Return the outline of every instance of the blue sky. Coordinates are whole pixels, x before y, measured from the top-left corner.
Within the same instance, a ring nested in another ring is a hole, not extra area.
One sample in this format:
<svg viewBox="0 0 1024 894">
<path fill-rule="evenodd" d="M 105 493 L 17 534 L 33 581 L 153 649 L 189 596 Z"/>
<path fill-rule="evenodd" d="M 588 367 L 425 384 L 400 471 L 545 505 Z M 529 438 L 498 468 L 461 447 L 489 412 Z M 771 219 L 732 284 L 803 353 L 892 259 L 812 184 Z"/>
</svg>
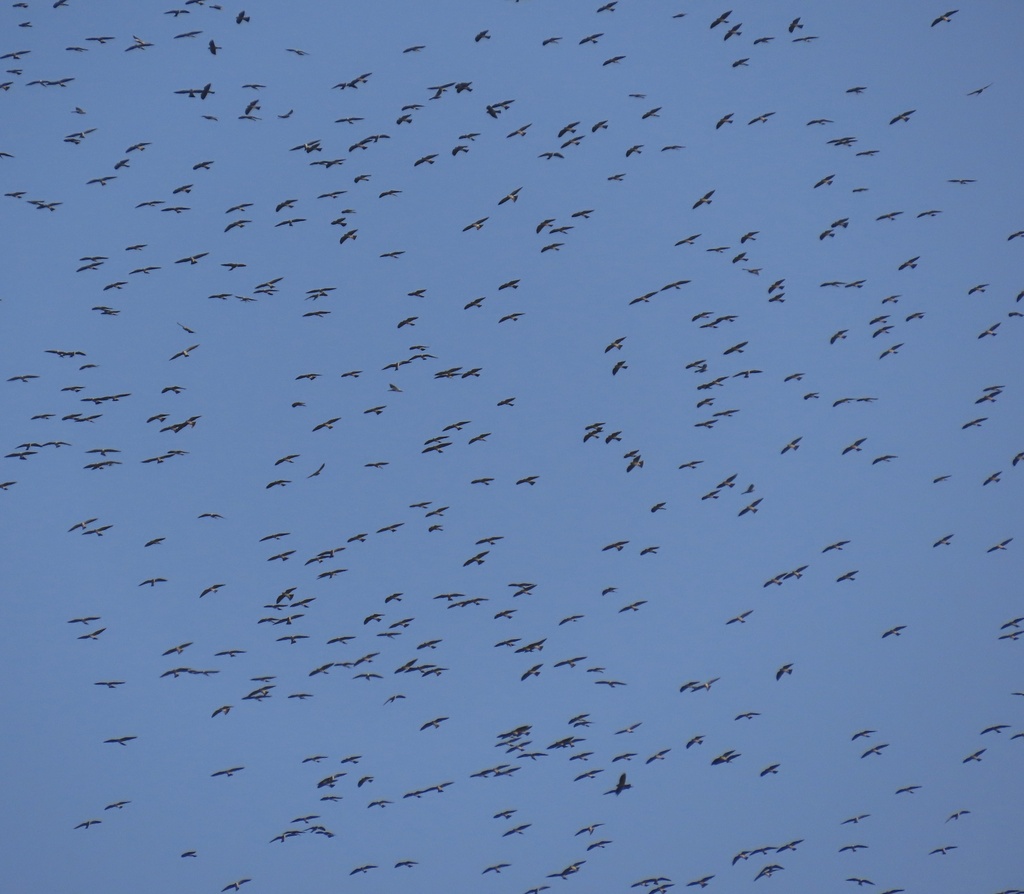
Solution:
<svg viewBox="0 0 1024 894">
<path fill-rule="evenodd" d="M 715 6 L 659 0 L 346 3 L 230 6 L 10 3 L 0 12 L 4 266 L 0 303 L 4 464 L 0 476 L 5 658 L 5 876 L 17 891 L 183 891 L 440 891 L 665 890 L 705 879 L 710 890 L 1004 891 L 1022 887 L 1020 592 L 1022 189 L 1019 143 L 1021 9 L 1011 2 L 970 3 L 953 13 L 925 3 Z"/>
</svg>

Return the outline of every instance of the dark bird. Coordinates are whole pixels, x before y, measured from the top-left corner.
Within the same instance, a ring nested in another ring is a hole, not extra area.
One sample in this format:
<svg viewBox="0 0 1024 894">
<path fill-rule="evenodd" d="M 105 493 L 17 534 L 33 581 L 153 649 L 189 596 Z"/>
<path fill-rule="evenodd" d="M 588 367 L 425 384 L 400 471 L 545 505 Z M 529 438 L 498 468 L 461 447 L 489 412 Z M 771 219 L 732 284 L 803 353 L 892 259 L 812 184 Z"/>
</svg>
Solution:
<svg viewBox="0 0 1024 894">
<path fill-rule="evenodd" d="M 909 117 L 917 110 L 912 109 L 907 111 L 900 113 L 891 119 L 888 123 L 891 125 L 901 121 L 905 122 L 909 121 Z"/>
<path fill-rule="evenodd" d="M 626 774 L 622 772 L 614 788 L 607 791 L 605 794 L 613 794 L 618 795 L 628 789 L 632 788 L 631 784 L 627 782 Z"/>
<path fill-rule="evenodd" d="M 713 189 L 706 193 L 694 203 L 693 208 L 696 209 L 702 205 L 706 204 L 710 204 L 712 200 L 711 198 L 714 194 L 716 190 Z"/>
</svg>

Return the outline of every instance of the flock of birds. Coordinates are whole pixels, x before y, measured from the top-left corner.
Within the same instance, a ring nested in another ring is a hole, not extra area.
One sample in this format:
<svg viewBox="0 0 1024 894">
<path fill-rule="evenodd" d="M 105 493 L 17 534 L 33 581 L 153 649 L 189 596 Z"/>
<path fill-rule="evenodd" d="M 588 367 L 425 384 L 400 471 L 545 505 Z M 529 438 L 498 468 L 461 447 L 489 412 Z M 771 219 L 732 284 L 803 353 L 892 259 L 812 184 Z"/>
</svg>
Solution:
<svg viewBox="0 0 1024 894">
<path fill-rule="evenodd" d="M 166 11 L 131 9 L 131 27 L 83 32 L 67 47 L 65 17 L 89 12 L 82 0 L 31 1 L 6 10 L 0 101 L 22 117 L 0 136 L 1 214 L 14 246 L 0 308 L 6 355 L 0 508 L 13 543 L 47 552 L 45 577 L 85 565 L 84 579 L 58 598 L 69 611 L 59 670 L 41 670 L 43 698 L 67 681 L 105 733 L 63 743 L 120 788 L 92 806 L 62 790 L 58 809 L 82 853 L 181 794 L 244 817 L 244 836 L 198 820 L 176 820 L 172 840 L 136 853 L 174 890 L 259 891 L 279 864 L 306 890 L 305 860 L 325 859 L 336 873 L 424 891 L 481 889 L 537 894 L 571 880 L 583 891 L 763 888 L 795 876 L 795 890 L 939 891 L 931 863 L 985 848 L 968 834 L 1016 780 L 971 782 L 975 764 L 1018 767 L 1024 745 L 1024 693 L 1005 683 L 1005 653 L 1024 633 L 1024 615 L 1004 615 L 1017 535 L 993 494 L 1018 486 L 1024 454 L 1015 341 L 1024 285 L 1001 282 L 1024 246 L 1024 229 L 1008 226 L 998 246 L 975 247 L 969 236 L 988 210 L 969 195 L 993 170 L 954 171 L 923 189 L 939 205 L 893 208 L 903 187 L 873 173 L 874 156 L 903 152 L 902 172 L 914 179 L 914 128 L 943 109 L 894 105 L 856 135 L 848 122 L 876 87 L 853 83 L 807 120 L 792 97 L 772 110 L 749 105 L 795 55 L 842 44 L 810 11 L 678 9 L 618 0 L 543 13 L 541 0 L 469 7 L 506 25 L 477 28 L 450 14 L 421 45 L 374 33 L 329 61 L 317 49 L 317 8 L 304 23 L 309 50 L 259 23 L 262 13 L 193 0 Z M 972 656 L 1003 716 L 936 745 L 927 785 L 874 772 L 905 746 L 896 731 L 861 727 L 866 701 L 828 707 L 847 672 L 943 676 L 939 651 L 956 638 L 883 584 L 894 568 L 940 561 L 949 549 L 998 596 L 973 595 L 991 652 Z M 671 59 L 647 60 L 618 27 L 623 18 L 677 34 L 718 61 L 707 82 L 680 87 Z M 711 175 L 742 158 L 766 194 L 793 178 L 804 187 L 788 211 Z M 519 73 L 487 56 L 501 44 L 542 71 L 549 53 L 571 77 L 514 93 Z M 934 786 L 957 800 L 872 833 L 872 818 Z M 773 714 L 849 731 L 808 744 L 757 730 Z M 928 488 L 936 539 L 908 545 L 907 488 Z M 669 806 L 681 798 L 706 817 L 715 847 L 691 851 Z M 998 270 L 989 281 L 915 285 L 931 264 L 970 269 L 975 254 Z M 912 427 L 941 432 L 943 467 L 908 463 Z M 679 117 L 689 89 L 705 90 L 736 105 L 698 123 Z M 965 8 L 909 19 L 924 44 L 976 13 Z M 149 749 L 161 730 L 188 753 L 188 769 L 153 787 L 169 757 Z M 283 751 L 294 757 L 270 796 L 239 787 Z M 931 230 L 951 218 L 966 261 L 929 257 Z M 1024 892 L 1018 856 L 987 862 L 1001 894 Z M 729 833 L 779 810 L 788 820 L 771 844 Z M 936 837 L 920 854 L 901 850 L 902 824 L 915 821 Z M 793 262 L 802 254 L 843 271 L 816 282 Z M 983 104 L 999 86 L 984 82 L 944 101 Z M 984 368 L 984 381 L 956 368 L 936 384 L 944 357 Z M 131 884 L 101 858 L 95 864 L 118 892 Z M 65 292 L 44 300 L 28 285 L 40 277 Z M 6 559 L 26 582 L 33 552 Z M 746 138 L 786 129 L 775 150 Z M 130 699 L 134 688 L 164 716 L 157 721 Z M 851 257 L 826 253 L 868 232 Z M 782 552 L 794 565 L 762 567 L 763 555 Z M 49 614 L 32 631 L 37 641 L 54 633 Z M 800 682 L 831 673 L 830 692 Z M 831 608 L 856 588 L 861 605 Z M 864 850 L 888 853 L 871 871 Z M 550 33 L 547 16 L 577 30 Z M 905 420 L 919 394 L 933 401 Z M 474 837 L 453 847 L 444 830 Z"/>
</svg>

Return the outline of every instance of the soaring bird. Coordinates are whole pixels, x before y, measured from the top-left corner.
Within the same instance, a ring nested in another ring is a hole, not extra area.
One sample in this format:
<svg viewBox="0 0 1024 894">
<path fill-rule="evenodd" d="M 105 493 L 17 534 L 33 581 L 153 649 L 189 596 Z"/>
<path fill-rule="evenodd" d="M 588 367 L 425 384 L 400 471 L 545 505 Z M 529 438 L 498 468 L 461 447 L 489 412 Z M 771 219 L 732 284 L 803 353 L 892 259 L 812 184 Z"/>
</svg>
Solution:
<svg viewBox="0 0 1024 894">
<path fill-rule="evenodd" d="M 622 773 L 613 789 L 608 790 L 605 794 L 613 794 L 618 795 L 628 789 L 632 788 L 631 784 L 627 782 L 626 774 Z"/>
<path fill-rule="evenodd" d="M 712 189 L 706 193 L 693 204 L 693 209 L 696 209 L 702 205 L 707 204 L 711 204 L 712 200 L 711 198 L 714 194 L 716 190 Z"/>
</svg>

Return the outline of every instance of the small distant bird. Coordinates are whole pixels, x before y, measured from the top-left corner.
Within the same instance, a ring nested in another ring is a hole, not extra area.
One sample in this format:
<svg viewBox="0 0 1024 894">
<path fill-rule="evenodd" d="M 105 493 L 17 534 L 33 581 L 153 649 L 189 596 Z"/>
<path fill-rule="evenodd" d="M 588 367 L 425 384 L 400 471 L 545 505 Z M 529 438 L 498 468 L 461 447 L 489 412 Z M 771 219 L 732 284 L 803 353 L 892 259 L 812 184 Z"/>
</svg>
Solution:
<svg viewBox="0 0 1024 894">
<path fill-rule="evenodd" d="M 901 121 L 905 122 L 909 121 L 909 117 L 917 110 L 912 109 L 901 113 L 892 118 L 889 122 L 890 125 L 894 124 Z"/>
<path fill-rule="evenodd" d="M 604 794 L 613 794 L 618 795 L 628 789 L 632 788 L 631 784 L 627 782 L 626 774 L 622 772 L 614 788 L 609 790 Z"/>
<path fill-rule="evenodd" d="M 711 198 L 714 194 L 716 190 L 712 189 L 706 193 L 693 204 L 693 209 L 697 209 L 702 205 L 711 204 L 712 200 Z"/>
</svg>

